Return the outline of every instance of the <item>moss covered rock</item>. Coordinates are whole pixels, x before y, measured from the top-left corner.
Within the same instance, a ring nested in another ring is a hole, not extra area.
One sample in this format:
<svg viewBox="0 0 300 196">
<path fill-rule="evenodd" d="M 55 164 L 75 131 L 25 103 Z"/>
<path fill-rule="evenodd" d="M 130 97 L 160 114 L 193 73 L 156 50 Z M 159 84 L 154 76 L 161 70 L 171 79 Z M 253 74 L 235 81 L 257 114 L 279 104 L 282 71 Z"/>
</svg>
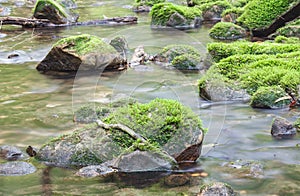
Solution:
<svg viewBox="0 0 300 196">
<path fill-rule="evenodd" d="M 278 86 L 283 90 L 298 94 L 298 86 L 300 83 L 299 45 L 298 44 L 258 43 L 240 42 L 228 44 L 221 43 L 210 45 L 208 48 L 216 62 L 210 68 L 203 78 L 200 79 L 199 83 L 200 95 L 205 97 L 205 87 L 220 83 L 219 81 L 223 81 L 224 85 L 223 86 L 229 87 L 232 89 L 241 90 L 245 90 L 252 96 L 262 87 Z M 262 96 L 262 92 L 258 92 L 256 95 Z M 220 50 L 216 49 L 215 47 L 221 46 Z M 266 99 L 266 94 L 263 95 Z M 224 100 L 228 100 L 225 97 Z"/>
<path fill-rule="evenodd" d="M 300 20 L 298 19 L 296 19 L 296 20 L 289 23 L 283 27 L 279 28 L 275 33 L 271 35 L 271 37 L 275 37 L 281 35 L 281 36 L 290 37 L 300 37 Z"/>
<path fill-rule="evenodd" d="M 78 15 L 73 12 L 68 8 L 72 2 L 56 0 L 37 0 L 34 8 L 33 13 L 34 17 L 38 19 L 47 19 L 51 22 L 55 24 L 64 24 L 73 23 L 77 21 L 78 17 Z"/>
<path fill-rule="evenodd" d="M 220 22 L 215 25 L 214 25 L 212 29 L 210 29 L 210 34 L 209 32 L 210 37 L 215 38 L 213 39 L 228 40 L 234 40 L 246 37 L 246 30 L 243 28 L 235 24 L 228 22 Z"/>
<path fill-rule="evenodd" d="M 262 86 L 264 87 L 259 87 L 258 89 L 253 95 L 251 99 L 250 105 L 254 108 L 264 108 L 266 109 L 279 108 L 287 106 L 290 102 L 289 100 L 284 100 L 276 102 L 279 98 L 286 96 L 287 94 L 285 91 L 285 90 L 278 86 L 274 86 L 266 87 Z"/>
<path fill-rule="evenodd" d="M 37 69 L 40 71 L 76 71 L 80 68 L 82 70 L 98 70 L 96 69 L 115 70 L 124 69 L 126 65 L 126 60 L 110 45 L 106 43 L 99 38 L 98 37 L 86 34 L 84 34 L 77 36 L 73 36 L 59 40 L 57 43 L 55 43 L 51 50 L 43 60 L 38 64 Z"/>
<path fill-rule="evenodd" d="M 174 100 L 156 99 L 146 104 L 134 103 L 121 107 L 113 111 L 107 116 L 103 118 L 103 122 L 107 123 L 105 127 L 99 124 L 90 124 L 71 133 L 63 135 L 53 139 L 43 146 L 37 153 L 36 159 L 56 166 L 67 167 L 77 166 L 98 165 L 116 158 L 122 155 L 121 157 L 137 150 L 150 152 L 167 161 L 173 165 L 175 158 L 177 162 L 186 161 L 195 161 L 200 155 L 204 131 L 201 120 L 188 108 Z M 120 126 L 126 127 L 136 132 L 137 137 L 133 136 L 124 130 L 120 130 Z"/>
<path fill-rule="evenodd" d="M 189 45 L 168 45 L 161 50 L 161 52 L 156 55 L 155 60 L 161 62 L 168 63 L 168 65 L 182 70 L 191 70 L 200 69 L 201 57 L 199 51 L 195 48 Z"/>
<path fill-rule="evenodd" d="M 153 26 L 160 27 L 164 27 L 169 26 L 167 27 L 182 28 L 184 29 L 189 28 L 196 28 L 200 26 L 202 13 L 200 9 L 196 7 L 189 7 L 178 5 L 171 3 L 160 3 L 154 5 L 150 13 L 151 17 L 151 23 Z"/>
<path fill-rule="evenodd" d="M 167 1 L 165 0 L 135 0 L 135 2 L 133 6 L 133 11 L 138 12 L 148 12 L 150 11 L 152 6 L 159 3 L 163 3 Z"/>
<path fill-rule="evenodd" d="M 242 24 L 250 29 L 254 29 L 263 28 L 269 26 L 273 21 L 277 17 L 283 13 L 288 10 L 293 2 L 296 2 L 296 0 L 252 0 L 245 6 L 245 10 L 243 14 L 236 20 Z"/>
</svg>

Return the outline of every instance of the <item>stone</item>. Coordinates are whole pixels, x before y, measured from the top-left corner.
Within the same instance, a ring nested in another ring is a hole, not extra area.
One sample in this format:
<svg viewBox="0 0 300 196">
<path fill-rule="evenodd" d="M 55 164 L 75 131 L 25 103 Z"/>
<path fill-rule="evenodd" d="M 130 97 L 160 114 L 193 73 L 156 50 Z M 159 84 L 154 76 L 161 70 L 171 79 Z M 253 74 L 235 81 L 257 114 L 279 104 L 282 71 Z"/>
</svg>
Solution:
<svg viewBox="0 0 300 196">
<path fill-rule="evenodd" d="M 224 183 L 220 182 L 212 182 L 214 183 L 204 185 L 201 187 L 200 192 L 198 195 L 199 196 L 233 196 L 237 195 L 232 188 L 228 185 Z"/>
<path fill-rule="evenodd" d="M 13 162 L 9 162 L 1 164 L 0 165 L 0 176 L 18 176 L 30 174 L 35 172 L 36 170 L 36 168 L 31 164 L 26 162 L 14 161 Z"/>
<path fill-rule="evenodd" d="M 25 157 L 29 157 L 23 153 L 19 148 L 13 146 L 5 145 L 4 146 L 0 146 L 0 158 L 2 158 L 9 161 L 14 161 L 25 158 Z"/>
<path fill-rule="evenodd" d="M 122 56 L 110 45 L 106 43 L 99 38 L 98 37 L 86 34 L 77 36 L 73 36 L 60 40 L 55 44 L 47 55 L 37 66 L 37 70 L 46 72 L 48 71 L 67 72 L 80 70 L 84 71 L 91 70 L 121 70 L 127 68 L 127 60 Z"/>
<path fill-rule="evenodd" d="M 286 139 L 294 137 L 296 134 L 296 129 L 291 122 L 290 122 L 286 119 L 280 117 L 276 117 L 273 122 L 272 125 L 271 130 L 271 134 L 274 138 L 279 139 Z"/>
</svg>

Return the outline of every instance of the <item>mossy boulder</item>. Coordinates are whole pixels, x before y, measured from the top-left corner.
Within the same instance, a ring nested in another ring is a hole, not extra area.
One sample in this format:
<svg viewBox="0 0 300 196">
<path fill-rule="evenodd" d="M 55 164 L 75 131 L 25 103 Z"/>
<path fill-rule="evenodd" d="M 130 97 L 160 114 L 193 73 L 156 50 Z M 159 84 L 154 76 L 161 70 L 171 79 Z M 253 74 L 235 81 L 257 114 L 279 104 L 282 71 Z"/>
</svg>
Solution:
<svg viewBox="0 0 300 196">
<path fill-rule="evenodd" d="M 155 57 L 154 60 L 157 61 L 165 63 L 169 66 L 174 67 L 181 70 L 195 70 L 200 69 L 201 57 L 199 51 L 195 48 L 189 45 L 185 45 L 181 44 L 183 45 L 168 45 L 161 50 Z"/>
<path fill-rule="evenodd" d="M 290 37 L 300 37 L 300 20 L 298 19 L 296 19 L 296 20 L 289 23 L 283 27 L 279 28 L 275 33 L 271 35 L 271 37 L 275 37 L 281 35 L 281 36 Z"/>
<path fill-rule="evenodd" d="M 53 139 L 40 148 L 37 154 L 36 159 L 43 161 L 51 165 L 66 167 L 94 165 L 98 165 L 117 158 L 124 157 L 133 152 L 138 151 L 146 151 L 153 155 L 155 155 L 174 165 L 174 162 L 189 161 L 196 161 L 200 155 L 201 151 L 203 136 L 205 131 L 202 126 L 202 123 L 198 116 L 189 109 L 178 102 L 174 100 L 156 99 L 146 104 L 134 103 L 118 108 L 106 115 L 102 119 L 105 126 L 95 123 L 89 124 L 72 132 L 72 133 L 63 135 Z M 121 126 L 135 131 L 135 137 L 130 133 L 120 129 Z"/>
<path fill-rule="evenodd" d="M 271 86 L 269 87 L 259 87 L 258 89 L 253 95 L 251 99 L 250 105 L 254 108 L 264 108 L 266 109 L 279 108 L 287 106 L 290 102 L 289 100 L 285 100 L 277 101 L 278 99 L 283 97 L 287 95 L 287 94 L 283 88 L 276 86 Z"/>
<path fill-rule="evenodd" d="M 268 27 L 278 16 L 282 14 L 289 9 L 292 3 L 296 2 L 296 0 L 251 0 L 245 7 L 244 13 L 236 20 L 241 23 L 246 27 L 250 29 L 260 29 Z"/>
<path fill-rule="evenodd" d="M 289 37 L 281 36 L 277 36 L 274 40 L 275 43 L 279 43 L 292 44 L 300 44 L 300 39 L 297 37 Z"/>
<path fill-rule="evenodd" d="M 254 95 L 260 87 L 278 86 L 283 90 L 287 92 L 291 92 L 297 95 L 298 93 L 298 86 L 300 83 L 299 44 L 258 43 L 240 42 L 242 43 L 236 42 L 231 44 L 221 43 L 215 43 L 208 46 L 209 51 L 215 61 L 206 74 L 200 79 L 199 84 L 200 95 L 207 98 L 206 88 L 211 85 L 221 83 L 218 81 L 222 81 L 225 87 L 229 87 L 236 90 L 246 90 L 249 95 Z M 262 95 L 261 92 L 255 95 Z M 225 96 L 223 100 L 227 100 Z"/>
<path fill-rule="evenodd" d="M 202 12 L 202 16 L 204 21 L 220 21 L 222 17 L 221 17 L 224 10 L 232 8 L 232 5 L 226 0 L 220 0 L 218 1 L 207 1 L 209 2 L 198 4 L 200 5 L 195 7 L 199 7 Z"/>
<path fill-rule="evenodd" d="M 37 0 L 33 11 L 33 16 L 38 19 L 47 19 L 51 22 L 55 24 L 67 24 L 77 22 L 78 18 L 78 15 L 73 12 L 68 8 L 70 7 L 74 7 L 74 4 L 70 6 L 71 1 L 41 0 Z"/>
<path fill-rule="evenodd" d="M 159 3 L 163 3 L 167 1 L 165 0 L 135 0 L 135 2 L 133 6 L 133 11 L 138 12 L 148 12 L 150 11 L 152 6 Z"/>
<path fill-rule="evenodd" d="M 235 8 L 230 8 L 223 11 L 222 13 L 222 17 L 221 21 L 224 22 L 238 23 L 237 22 L 237 18 L 241 16 L 244 11 L 244 9 L 240 7 L 233 7 Z"/>
<path fill-rule="evenodd" d="M 170 27 L 182 29 L 196 28 L 200 26 L 202 18 L 202 13 L 200 9 L 196 7 L 188 7 L 171 3 L 160 3 L 154 5 L 150 13 L 151 17 L 151 25 L 157 27 Z"/>
<path fill-rule="evenodd" d="M 211 38 L 222 40 L 235 40 L 246 37 L 246 30 L 243 28 L 235 24 L 228 22 L 219 22 L 210 29 L 210 33 L 209 34 Z"/>
<path fill-rule="evenodd" d="M 77 71 L 80 67 L 80 70 L 118 70 L 126 68 L 126 59 L 117 52 L 115 48 L 108 44 L 103 41 L 98 37 L 86 34 L 84 34 L 77 36 L 73 36 L 66 38 L 64 38 L 55 43 L 50 51 L 44 59 L 37 65 L 37 70 L 42 71 L 60 71 L 64 72 Z"/>
</svg>

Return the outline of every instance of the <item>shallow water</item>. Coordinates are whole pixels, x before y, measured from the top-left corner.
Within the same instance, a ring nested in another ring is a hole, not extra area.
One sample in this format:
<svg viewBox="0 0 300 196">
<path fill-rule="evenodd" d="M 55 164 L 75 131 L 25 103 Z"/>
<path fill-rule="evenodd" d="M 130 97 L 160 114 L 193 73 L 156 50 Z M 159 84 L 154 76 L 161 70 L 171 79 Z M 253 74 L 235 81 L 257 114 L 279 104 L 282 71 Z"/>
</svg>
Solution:
<svg viewBox="0 0 300 196">
<path fill-rule="evenodd" d="M 41 74 L 35 70 L 35 66 L 47 53 L 55 42 L 62 37 L 87 33 L 101 37 L 107 40 L 117 35 L 123 35 L 128 40 L 130 51 L 142 44 L 147 52 L 154 53 L 165 45 L 182 43 L 193 45 L 205 56 L 205 45 L 211 41 L 206 27 L 186 32 L 174 30 L 157 30 L 149 28 L 150 19 L 147 14 L 134 14 L 130 9 L 131 0 L 118 1 L 78 1 L 78 11 L 81 17 L 81 21 L 107 17 L 132 15 L 140 17 L 137 25 L 119 26 L 82 26 L 42 30 L 22 29 L 18 27 L 2 27 L 0 35 L 0 145 L 14 145 L 24 149 L 29 145 L 39 147 L 50 138 L 63 133 L 67 133 L 78 126 L 73 121 L 73 112 L 81 105 L 92 102 L 107 102 L 130 95 L 142 102 L 147 102 L 157 97 L 175 99 L 192 108 L 201 118 L 205 127 L 209 130 L 206 136 L 201 159 L 198 165 L 208 173 L 208 177 L 201 179 L 196 177 L 185 186 L 171 187 L 161 181 L 143 188 L 135 188 L 116 179 L 99 178 L 95 179 L 85 179 L 74 176 L 74 171 L 56 168 L 48 169 L 40 169 L 35 173 L 30 175 L 17 177 L 0 177 L 0 195 L 64 195 L 68 194 L 73 195 L 91 194 L 98 195 L 155 195 L 159 194 L 172 195 L 183 193 L 196 194 L 203 182 L 222 181 L 232 185 L 235 190 L 246 195 L 285 195 L 289 193 L 293 195 L 300 194 L 300 190 L 297 185 L 300 179 L 299 150 L 296 146 L 300 143 L 299 134 L 294 139 L 282 141 L 273 140 L 270 134 L 271 123 L 274 117 L 278 115 L 293 120 L 299 115 L 298 109 L 290 110 L 286 108 L 278 110 L 256 110 L 243 103 L 218 103 L 206 108 L 202 106 L 208 103 L 198 97 L 197 86 L 197 80 L 201 77 L 200 73 L 183 73 L 179 71 L 166 69 L 157 65 L 137 66 L 127 71 L 118 73 L 95 73 L 91 75 L 78 75 L 74 78 L 70 77 L 54 77 Z M 259 178 L 241 176 L 238 170 L 223 167 L 224 163 L 234 161 L 239 159 L 260 161 L 264 168 L 264 175 Z M 23 16 L 30 16 L 32 4 L 25 7 L 12 6 L 12 15 Z M 10 54 L 19 54 L 16 58 L 7 59 Z M 11 1 L 2 5 L 11 6 Z"/>
</svg>

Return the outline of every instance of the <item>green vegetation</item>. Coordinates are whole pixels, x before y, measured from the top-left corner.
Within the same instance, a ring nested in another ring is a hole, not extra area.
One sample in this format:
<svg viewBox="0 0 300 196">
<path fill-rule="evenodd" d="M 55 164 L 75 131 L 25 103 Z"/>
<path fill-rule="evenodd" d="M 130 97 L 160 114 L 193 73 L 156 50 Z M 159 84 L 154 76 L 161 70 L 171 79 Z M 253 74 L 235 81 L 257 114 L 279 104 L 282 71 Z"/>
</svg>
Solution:
<svg viewBox="0 0 300 196">
<path fill-rule="evenodd" d="M 35 6 L 33 10 L 34 13 L 41 11 L 45 6 L 50 5 L 57 9 L 58 10 L 60 14 L 61 15 L 65 17 L 68 17 L 69 14 L 67 12 L 64 6 L 58 2 L 54 0 L 37 0 Z"/>
<path fill-rule="evenodd" d="M 127 126 L 148 140 L 152 145 L 157 146 L 161 146 L 167 143 L 172 137 L 175 133 L 179 132 L 183 133 L 189 130 L 203 130 L 201 121 L 198 116 L 193 113 L 190 109 L 184 106 L 178 102 L 174 100 L 156 99 L 146 104 L 137 103 L 130 105 L 124 106 L 111 113 L 108 117 L 103 120 L 106 123 L 110 124 L 114 124 L 119 123 Z M 115 141 L 121 146 L 127 148 L 131 147 L 136 141 L 128 135 L 118 130 L 111 129 L 110 133 L 114 141 Z"/>
<path fill-rule="evenodd" d="M 70 161 L 72 165 L 80 166 L 93 165 L 97 165 L 102 163 L 104 162 L 100 159 L 99 159 L 97 155 L 92 152 L 92 151 L 87 148 L 83 148 L 79 150 L 78 150 L 71 156 L 71 160 Z"/>
<path fill-rule="evenodd" d="M 155 4 L 152 8 L 150 14 L 152 18 L 152 24 L 155 25 L 160 25 L 165 26 L 172 14 L 177 13 L 184 17 L 189 21 L 193 21 L 196 17 L 201 17 L 202 14 L 201 10 L 197 7 L 185 7 L 187 6 L 176 5 L 172 3 L 158 3 L 160 4 Z"/>
<path fill-rule="evenodd" d="M 291 5 L 291 3 L 295 2 L 297 0 L 252 0 L 245 6 L 245 10 L 243 14 L 236 20 L 242 24 L 250 29 L 254 29 L 266 27 L 270 25 L 274 19 L 283 13 L 288 10 Z"/>
<path fill-rule="evenodd" d="M 289 37 L 281 36 L 277 36 L 274 41 L 276 42 L 274 43 L 278 43 L 293 44 L 300 44 L 300 39 L 297 37 Z"/>
<path fill-rule="evenodd" d="M 297 19 L 289 23 L 283 27 L 279 28 L 273 35 L 273 36 L 277 36 L 279 35 L 287 37 L 300 37 L 300 19 Z"/>
<path fill-rule="evenodd" d="M 68 49 L 69 51 L 73 51 L 78 54 L 80 55 L 84 55 L 91 52 L 96 51 L 100 51 L 103 53 L 116 53 L 117 51 L 110 45 L 106 43 L 99 38 L 98 37 L 86 34 L 81 34 L 83 35 L 73 36 L 59 40 L 58 42 L 54 44 L 54 47 L 61 47 L 64 49 Z"/>
<path fill-rule="evenodd" d="M 199 64 L 201 60 L 200 56 L 199 55 L 187 54 L 182 54 L 184 55 L 176 56 L 171 62 L 171 63 L 175 68 L 183 70 L 191 69 L 196 68 Z"/>
<path fill-rule="evenodd" d="M 202 12 L 209 11 L 216 11 L 222 12 L 224 10 L 232 8 L 232 5 L 226 0 L 221 0 L 217 1 L 206 1 L 206 3 L 201 3 L 199 4 L 197 3 L 198 6 L 195 7 L 199 7 Z M 217 11 L 216 9 L 214 6 L 218 6 Z"/>
<path fill-rule="evenodd" d="M 276 102 L 276 100 L 282 97 L 286 96 L 286 92 L 281 87 L 277 86 L 266 86 L 268 87 L 263 86 L 261 87 L 258 88 L 258 89 L 253 95 L 251 99 L 250 105 L 253 107 L 258 108 L 265 108 L 269 109 L 274 108 L 279 108 L 279 107 L 288 105 L 290 101 L 288 100 L 284 100 Z"/>
<path fill-rule="evenodd" d="M 167 0 L 135 0 L 135 5 L 142 6 L 146 5 L 147 6 L 152 6 L 159 3 L 163 3 Z"/>
<path fill-rule="evenodd" d="M 209 53 L 212 57 L 215 62 L 219 62 L 221 59 L 226 58 L 233 55 L 240 54 L 256 54 L 254 55 L 265 54 L 272 55 L 284 53 L 288 53 L 298 51 L 300 50 L 300 44 L 288 44 L 270 43 L 264 42 L 266 43 L 254 43 L 243 41 L 238 41 L 240 42 L 229 43 L 231 44 L 225 43 L 212 43 L 208 44 L 208 51 Z"/>
<path fill-rule="evenodd" d="M 220 22 L 216 24 L 215 24 L 211 30 L 210 28 L 210 32 L 209 34 L 212 38 L 217 39 L 226 40 L 230 40 L 242 38 L 246 36 L 246 30 L 241 27 L 235 24 L 228 22 Z"/>
</svg>

